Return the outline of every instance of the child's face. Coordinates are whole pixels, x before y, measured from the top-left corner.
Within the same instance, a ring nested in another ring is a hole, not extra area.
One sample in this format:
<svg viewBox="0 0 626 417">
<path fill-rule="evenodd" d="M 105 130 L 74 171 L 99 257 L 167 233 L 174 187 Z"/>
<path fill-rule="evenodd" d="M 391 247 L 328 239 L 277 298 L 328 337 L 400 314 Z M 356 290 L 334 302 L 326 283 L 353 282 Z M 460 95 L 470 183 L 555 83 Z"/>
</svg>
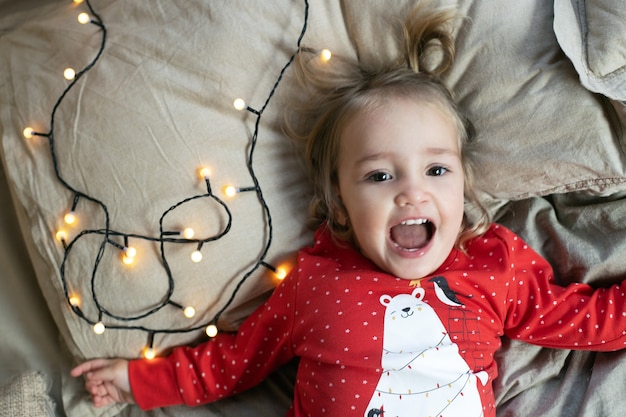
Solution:
<svg viewBox="0 0 626 417">
<path fill-rule="evenodd" d="M 433 272 L 446 260 L 456 241 L 463 221 L 464 205 L 464 177 L 456 129 L 450 117 L 436 107 L 416 100 L 402 98 L 388 101 L 374 112 L 356 114 L 348 123 L 341 136 L 338 173 L 339 181 L 337 192 L 344 205 L 360 251 L 380 268 L 396 276 L 407 279 L 421 278 Z"/>
</svg>

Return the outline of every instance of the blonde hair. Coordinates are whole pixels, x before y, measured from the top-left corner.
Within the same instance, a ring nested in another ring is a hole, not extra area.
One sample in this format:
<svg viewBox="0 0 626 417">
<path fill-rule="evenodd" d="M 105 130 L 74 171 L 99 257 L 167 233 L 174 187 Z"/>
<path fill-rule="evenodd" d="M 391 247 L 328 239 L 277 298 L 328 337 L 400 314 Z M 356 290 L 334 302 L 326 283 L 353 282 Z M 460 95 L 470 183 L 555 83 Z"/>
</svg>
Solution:
<svg viewBox="0 0 626 417">
<path fill-rule="evenodd" d="M 439 78 L 453 64 L 455 51 L 451 25 L 458 15 L 452 9 L 435 9 L 427 2 L 421 2 L 419 6 L 411 12 L 403 24 L 404 44 L 404 57 L 384 67 L 372 67 L 335 56 L 329 64 L 321 64 L 311 49 L 303 49 L 294 62 L 295 71 L 303 96 L 291 104 L 286 116 L 285 132 L 294 139 L 303 142 L 306 146 L 305 161 L 314 193 L 310 206 L 310 228 L 317 228 L 325 223 L 334 237 L 340 240 L 353 241 L 353 233 L 344 207 L 336 191 L 338 180 L 338 161 L 340 137 L 349 120 L 357 113 L 376 110 L 386 100 L 401 97 L 420 101 L 427 104 L 436 106 L 451 118 L 456 127 L 465 178 L 465 199 L 478 209 L 478 215 L 472 221 L 465 215 L 456 246 L 462 249 L 468 240 L 485 232 L 491 222 L 490 215 L 481 203 L 475 191 L 473 169 L 467 157 L 466 145 L 469 141 L 469 123 L 459 110 L 451 94 Z"/>
</svg>

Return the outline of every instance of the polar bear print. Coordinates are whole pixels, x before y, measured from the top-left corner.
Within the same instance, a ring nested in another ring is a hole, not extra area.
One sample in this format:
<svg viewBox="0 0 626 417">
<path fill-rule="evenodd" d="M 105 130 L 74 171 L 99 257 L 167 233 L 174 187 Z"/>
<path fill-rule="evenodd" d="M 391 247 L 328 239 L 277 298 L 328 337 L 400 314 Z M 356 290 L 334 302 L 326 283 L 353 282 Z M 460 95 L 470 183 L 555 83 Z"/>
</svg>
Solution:
<svg viewBox="0 0 626 417">
<path fill-rule="evenodd" d="M 487 373 L 483 371 L 475 375 L 459 353 L 458 346 L 452 342 L 445 327 L 432 307 L 423 301 L 425 290 L 419 286 L 410 294 L 401 294 L 393 297 L 386 295 L 380 296 L 380 302 L 385 307 L 382 364 L 383 371 L 364 415 L 366 417 L 380 415 L 386 417 L 447 416 L 479 417 L 483 415 L 483 409 L 478 390 L 477 379 L 484 385 L 487 380 Z"/>
</svg>

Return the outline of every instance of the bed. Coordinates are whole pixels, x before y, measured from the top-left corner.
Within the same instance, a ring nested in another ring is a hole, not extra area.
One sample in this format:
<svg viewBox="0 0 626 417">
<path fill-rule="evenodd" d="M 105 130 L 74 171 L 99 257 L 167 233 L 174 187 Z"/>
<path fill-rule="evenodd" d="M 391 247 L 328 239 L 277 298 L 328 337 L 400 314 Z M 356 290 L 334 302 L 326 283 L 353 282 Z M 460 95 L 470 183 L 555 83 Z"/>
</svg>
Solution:
<svg viewBox="0 0 626 417">
<path fill-rule="evenodd" d="M 259 387 L 218 403 L 192 408 L 180 407 L 144 412 L 131 405 L 93 410 L 80 382 L 68 377 L 69 368 L 84 358 L 165 354 L 171 346 L 203 340 L 216 324 L 220 331 L 232 331 L 277 285 L 295 250 L 311 241 L 305 224 L 309 191 L 297 148 L 284 137 L 280 126 L 288 96 L 299 92 L 290 86 L 290 61 L 301 46 L 331 52 L 319 58 L 329 66 L 335 54 L 373 63 L 395 58 L 398 51 L 397 23 L 415 1 L 279 0 L 273 2 L 176 0 L 132 1 L 0 0 L 0 253 L 1 275 L 0 416 L 282 416 L 290 403 L 296 362 L 281 368 Z M 476 129 L 473 150 L 481 195 L 497 221 L 514 230 L 551 262 L 560 283 L 585 282 L 607 287 L 626 275 L 626 12 L 620 0 L 499 1 L 441 0 L 443 4 L 458 7 L 465 17 L 456 26 L 457 60 L 444 78 Z M 626 410 L 623 382 L 626 377 L 626 352 L 602 353 L 545 349 L 505 339 L 499 356 L 500 376 L 495 384 L 499 416 L 622 416 Z"/>
</svg>

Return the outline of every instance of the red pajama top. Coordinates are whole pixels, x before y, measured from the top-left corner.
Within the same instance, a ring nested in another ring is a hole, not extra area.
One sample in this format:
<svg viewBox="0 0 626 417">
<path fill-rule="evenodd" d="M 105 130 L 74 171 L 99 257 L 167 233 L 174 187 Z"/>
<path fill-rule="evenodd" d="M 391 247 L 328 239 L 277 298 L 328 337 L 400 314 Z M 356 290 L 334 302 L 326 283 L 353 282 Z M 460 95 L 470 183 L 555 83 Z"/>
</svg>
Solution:
<svg viewBox="0 0 626 417">
<path fill-rule="evenodd" d="M 496 416 L 492 383 L 497 374 L 494 356 L 503 335 L 548 347 L 609 351 L 624 348 L 626 343 L 625 291 L 622 284 L 595 290 L 583 283 L 564 287 L 555 285 L 551 266 L 516 235 L 503 226 L 493 225 L 484 235 L 469 242 L 466 253 L 453 250 L 442 266 L 430 276 L 414 281 L 396 278 L 383 272 L 352 247 L 336 245 L 325 228 L 317 231 L 314 246 L 299 252 L 297 265 L 266 302 L 242 324 L 237 334 L 221 333 L 213 339 L 196 347 L 178 347 L 166 358 L 130 361 L 129 374 L 132 390 L 139 407 L 146 409 L 177 404 L 195 405 L 212 401 L 240 392 L 260 382 L 272 371 L 295 356 L 300 357 L 293 404 L 287 416 Z"/>
</svg>

